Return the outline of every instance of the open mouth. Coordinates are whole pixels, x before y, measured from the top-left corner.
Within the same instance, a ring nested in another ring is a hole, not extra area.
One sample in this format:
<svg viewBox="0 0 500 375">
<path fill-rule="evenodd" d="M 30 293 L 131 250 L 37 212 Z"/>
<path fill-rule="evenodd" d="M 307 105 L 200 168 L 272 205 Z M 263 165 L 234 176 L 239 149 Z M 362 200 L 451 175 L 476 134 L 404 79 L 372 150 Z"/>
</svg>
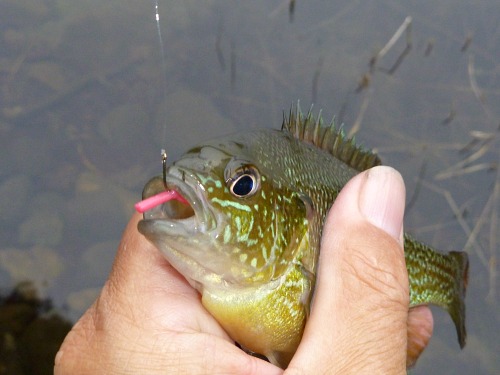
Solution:
<svg viewBox="0 0 500 375">
<path fill-rule="evenodd" d="M 165 184 L 161 177 L 156 177 L 150 180 L 146 185 L 143 192 L 143 200 L 139 202 L 135 205 L 136 210 L 144 214 L 144 219 L 141 223 L 140 227 L 141 231 L 149 232 L 148 227 L 152 227 L 153 221 L 156 222 L 154 226 L 160 225 L 169 227 L 172 229 L 182 229 L 187 232 L 193 233 L 203 231 L 210 230 L 214 223 L 214 218 L 204 198 L 203 188 L 195 178 L 179 171 L 176 169 L 166 175 Z M 176 176 L 174 172 L 179 172 L 180 176 Z"/>
</svg>

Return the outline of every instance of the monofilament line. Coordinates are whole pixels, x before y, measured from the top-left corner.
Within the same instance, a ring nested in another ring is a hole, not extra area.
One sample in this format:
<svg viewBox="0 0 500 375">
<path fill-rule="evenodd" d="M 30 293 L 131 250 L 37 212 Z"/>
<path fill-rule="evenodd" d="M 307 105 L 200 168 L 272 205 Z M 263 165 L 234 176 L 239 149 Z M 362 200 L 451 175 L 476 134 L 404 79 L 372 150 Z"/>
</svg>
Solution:
<svg viewBox="0 0 500 375">
<path fill-rule="evenodd" d="M 167 95 L 167 88 L 166 69 L 166 65 L 165 52 L 163 42 L 162 34 L 160 26 L 160 22 L 159 7 L 158 0 L 154 0 L 155 14 L 156 25 L 158 38 L 160 46 L 161 60 L 161 70 L 163 85 L 163 100 L 165 100 Z M 166 115 L 163 120 L 163 124 L 162 141 L 166 140 L 167 125 L 166 121 L 168 120 Z"/>
</svg>

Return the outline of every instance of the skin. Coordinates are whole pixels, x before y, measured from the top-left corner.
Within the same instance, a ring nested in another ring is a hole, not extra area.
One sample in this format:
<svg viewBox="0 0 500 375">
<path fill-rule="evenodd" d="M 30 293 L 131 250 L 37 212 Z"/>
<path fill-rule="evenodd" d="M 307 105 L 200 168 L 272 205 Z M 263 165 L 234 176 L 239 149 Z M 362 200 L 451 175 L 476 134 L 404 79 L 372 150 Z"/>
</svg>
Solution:
<svg viewBox="0 0 500 375">
<path fill-rule="evenodd" d="M 286 374 L 290 375 L 321 374 L 360 374 L 367 373 L 406 374 L 407 343 L 418 356 L 432 335 L 433 322 L 430 310 L 423 306 L 409 310 L 408 282 L 402 244 L 404 201 L 405 196 L 404 183 L 399 173 L 388 167 L 376 167 L 353 178 L 343 189 L 329 213 L 324 229 L 315 296 L 302 341 L 288 368 L 283 370 L 241 351 L 201 304 L 199 296 L 163 257 L 136 229 L 140 215 L 134 215 L 124 233 L 111 273 L 99 297 L 68 334 L 55 360 L 55 374 L 128 374 L 137 373 L 160 374 Z"/>
</svg>

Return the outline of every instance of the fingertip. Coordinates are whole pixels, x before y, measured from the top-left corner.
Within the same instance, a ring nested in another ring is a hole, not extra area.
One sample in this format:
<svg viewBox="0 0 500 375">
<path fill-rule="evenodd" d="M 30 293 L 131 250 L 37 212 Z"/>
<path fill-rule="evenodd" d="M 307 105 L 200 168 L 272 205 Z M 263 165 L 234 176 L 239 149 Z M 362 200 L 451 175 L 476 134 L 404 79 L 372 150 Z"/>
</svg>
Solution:
<svg viewBox="0 0 500 375">
<path fill-rule="evenodd" d="M 423 351 L 427 346 L 433 334 L 433 318 L 431 310 L 428 306 L 418 306 L 410 309 L 408 317 L 408 333 L 407 356 L 407 367 L 411 367 L 414 366 L 417 360 Z"/>
<path fill-rule="evenodd" d="M 143 237 L 139 232 L 137 228 L 138 223 L 143 219 L 143 215 L 137 212 L 134 212 L 129 221 L 125 229 L 124 234 L 128 235 L 132 235 L 137 236 L 135 235 L 140 235 L 140 237 Z"/>
<path fill-rule="evenodd" d="M 387 233 L 399 243 L 401 251 L 403 250 L 404 238 L 403 222 L 405 205 L 405 186 L 401 174 L 393 168 L 385 166 L 377 166 L 355 176 L 343 187 L 326 217 L 322 241 L 331 241 L 331 236 L 338 233 L 340 228 L 344 228 L 343 223 L 368 222 Z"/>
<path fill-rule="evenodd" d="M 165 259 L 152 243 L 147 240 L 137 229 L 138 222 L 142 219 L 142 214 L 134 213 L 131 217 L 123 233 L 122 238 L 119 244 L 108 280 L 110 285 L 114 286 L 116 290 L 136 290 L 132 285 L 146 285 L 152 280 L 152 276 L 161 274 L 160 270 L 164 267 Z"/>
<path fill-rule="evenodd" d="M 363 366 L 362 360 L 359 364 L 349 361 L 361 352 L 371 353 L 373 366 L 368 363 L 366 368 L 404 371 L 406 358 L 405 346 L 407 341 L 406 328 L 409 298 L 408 280 L 403 251 L 403 221 L 405 193 L 402 177 L 393 168 L 377 167 L 361 173 L 349 181 L 339 194 L 327 217 L 323 232 L 315 293 L 310 316 L 298 354 L 300 358 L 315 357 L 317 369 L 331 362 L 330 357 L 316 349 L 319 344 L 334 348 L 345 359 L 334 365 L 335 369 L 342 370 L 343 366 Z M 385 341 L 388 335 L 393 338 L 386 345 L 374 344 Z M 292 362 L 297 368 L 301 364 L 300 360 Z"/>
<path fill-rule="evenodd" d="M 137 227 L 139 222 L 142 220 L 142 215 L 138 213 L 134 213 L 131 217 L 124 231 L 122 238 L 120 242 L 118 252 L 118 256 L 122 252 L 129 249 L 133 249 L 137 253 L 141 253 L 145 250 L 150 251 L 154 246 L 139 232 Z"/>
<path fill-rule="evenodd" d="M 374 225 L 386 232 L 402 244 L 403 242 L 403 220 L 405 204 L 405 187 L 403 179 L 400 173 L 393 168 L 386 166 L 379 166 L 366 171 L 363 175 L 363 180 L 359 195 L 359 208 L 362 214 Z"/>
</svg>

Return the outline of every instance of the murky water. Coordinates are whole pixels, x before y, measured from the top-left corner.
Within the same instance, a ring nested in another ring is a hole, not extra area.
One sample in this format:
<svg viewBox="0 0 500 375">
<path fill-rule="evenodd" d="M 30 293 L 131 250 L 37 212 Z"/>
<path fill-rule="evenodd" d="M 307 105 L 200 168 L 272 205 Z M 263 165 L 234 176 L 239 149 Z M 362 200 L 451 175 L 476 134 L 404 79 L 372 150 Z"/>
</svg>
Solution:
<svg viewBox="0 0 500 375">
<path fill-rule="evenodd" d="M 96 296 L 107 275 L 120 237 L 147 178 L 160 172 L 159 148 L 166 147 L 171 160 L 200 140 L 242 129 L 281 126 L 282 112 L 299 99 L 304 110 L 313 102 L 328 120 L 335 114 L 348 131 L 358 124 L 357 140 L 378 150 L 385 163 L 398 168 L 406 179 L 409 204 L 405 228 L 421 239 L 442 250 L 467 249 L 472 260 L 467 305 L 469 338 L 465 350 L 459 351 L 451 321 L 444 312 L 435 309 L 436 333 L 414 372 L 418 374 L 492 374 L 500 372 L 500 313 L 498 267 L 500 180 L 499 176 L 500 72 L 500 4 L 495 0 L 486 0 L 474 5 L 467 1 L 440 0 L 427 4 L 390 1 L 297 1 L 291 18 L 288 1 L 239 3 L 217 0 L 208 4 L 192 1 L 159 3 L 166 62 L 162 64 L 152 2 L 122 1 L 6 0 L 0 3 L 0 283 L 4 294 L 17 283 L 28 279 L 67 317 L 75 320 Z M 412 23 L 382 57 L 379 53 L 409 15 Z"/>
</svg>

